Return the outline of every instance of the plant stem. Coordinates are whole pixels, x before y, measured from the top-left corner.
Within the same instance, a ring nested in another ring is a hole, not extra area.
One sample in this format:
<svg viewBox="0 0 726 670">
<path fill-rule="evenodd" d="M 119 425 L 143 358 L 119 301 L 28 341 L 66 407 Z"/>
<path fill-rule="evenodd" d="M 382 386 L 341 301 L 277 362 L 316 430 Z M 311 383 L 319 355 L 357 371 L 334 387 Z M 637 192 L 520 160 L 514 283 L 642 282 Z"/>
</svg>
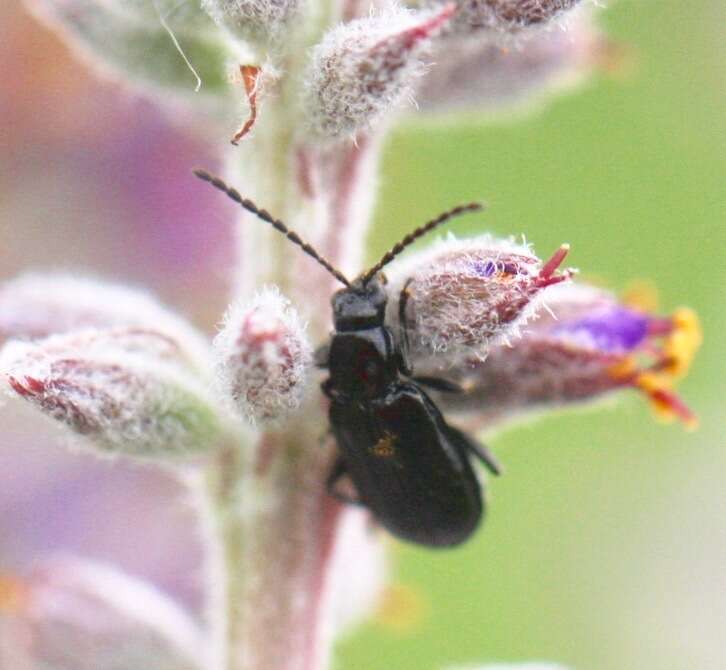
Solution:
<svg viewBox="0 0 726 670">
<path fill-rule="evenodd" d="M 222 451 L 205 477 L 207 524 L 211 542 L 210 579 L 214 656 L 212 670 L 324 670 L 329 664 L 334 625 L 330 611 L 329 570 L 344 509 L 327 494 L 325 483 L 336 454 L 333 443 L 320 444 L 327 427 L 326 408 L 317 387 L 320 380 L 312 373 L 305 405 L 279 429 L 258 434 L 244 448 L 234 447 Z M 358 264 L 373 201 L 372 194 L 379 142 L 369 137 L 328 147 L 308 146 L 296 127 L 296 102 L 287 76 L 263 99 L 259 116 L 265 121 L 235 149 L 226 173 L 231 183 L 328 255 L 332 263 Z M 247 299 L 265 283 L 274 283 L 298 308 L 309 324 L 308 333 L 315 342 L 322 342 L 330 327 L 330 296 L 337 281 L 271 227 L 240 212 L 236 296 Z"/>
</svg>

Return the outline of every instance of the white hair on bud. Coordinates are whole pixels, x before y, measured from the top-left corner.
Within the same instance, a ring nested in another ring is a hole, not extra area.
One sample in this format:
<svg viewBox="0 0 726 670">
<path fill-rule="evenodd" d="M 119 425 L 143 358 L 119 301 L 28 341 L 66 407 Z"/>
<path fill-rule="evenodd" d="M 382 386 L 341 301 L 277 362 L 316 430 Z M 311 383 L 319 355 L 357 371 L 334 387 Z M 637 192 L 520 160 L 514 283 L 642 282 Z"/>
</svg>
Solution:
<svg viewBox="0 0 726 670">
<path fill-rule="evenodd" d="M 345 23 L 329 31 L 320 44 L 314 48 L 305 81 L 306 90 L 305 107 L 310 127 L 320 136 L 334 138 L 352 136 L 360 130 L 368 129 L 384 115 L 405 101 L 412 99 L 414 87 L 425 68 L 422 59 L 442 24 L 449 18 L 450 10 L 446 8 L 437 12 L 414 12 L 396 7 L 382 14 Z"/>
<path fill-rule="evenodd" d="M 228 28 L 234 33 L 253 42 L 271 39 L 276 40 L 282 37 L 284 29 L 299 12 L 302 3 L 298 0 L 201 0 L 201 6 L 217 24 Z"/>
<path fill-rule="evenodd" d="M 212 448 L 222 420 L 206 387 L 175 358 L 179 346 L 164 334 L 123 329 L 77 331 L 54 336 L 35 342 L 9 342 L 0 353 L 0 370 L 9 395 L 24 398 L 48 416 L 66 425 L 75 433 L 86 438 L 86 443 L 100 452 L 155 459 L 173 458 Z"/>
<path fill-rule="evenodd" d="M 91 668 L 95 670 L 132 670 L 136 668 L 153 668 L 157 670 L 200 670 L 203 666 L 204 641 L 202 633 L 186 613 L 172 600 L 149 584 L 125 574 L 109 565 L 68 557 L 43 562 L 28 575 L 16 579 L 21 594 L 19 601 L 3 620 L 2 650 L 0 658 L 13 660 L 12 668 Z"/>
<path fill-rule="evenodd" d="M 309 368 L 312 362 L 312 348 L 296 310 L 274 287 L 266 287 L 260 291 L 250 303 L 235 303 L 227 310 L 222 328 L 213 343 L 220 388 L 225 396 L 232 399 L 237 409 L 251 422 L 273 421 L 282 418 L 298 408 L 301 402 Z"/>
<path fill-rule="evenodd" d="M 459 9 L 453 23 L 457 33 L 483 30 L 506 34 L 518 34 L 525 30 L 536 31 L 563 17 L 577 6 L 582 0 L 459 0 Z"/>
<path fill-rule="evenodd" d="M 485 358 L 491 346 L 519 335 L 519 329 L 538 310 L 540 289 L 535 282 L 542 265 L 529 246 L 517 244 L 511 239 L 496 239 L 489 235 L 460 240 L 450 236 L 394 265 L 389 270 L 389 322 L 398 323 L 400 294 L 406 284 L 409 294 L 406 311 L 409 338 L 414 349 L 413 358 L 445 354 L 452 357 L 473 356 L 479 359 Z"/>
<path fill-rule="evenodd" d="M 450 254 L 485 253 L 494 257 L 510 254 L 536 259 L 530 244 L 526 243 L 520 243 L 512 236 L 504 238 L 499 238 L 487 233 L 471 238 L 457 238 L 453 233 L 449 232 L 424 248 L 415 250 L 400 257 L 385 270 L 390 283 L 402 277 L 408 277 L 422 267 L 437 262 L 442 257 Z"/>
<path fill-rule="evenodd" d="M 209 347 L 205 338 L 186 322 L 146 292 L 128 287 L 65 274 L 43 274 L 29 273 L 0 285 L 0 342 L 13 339 L 33 340 L 78 329 L 130 326 L 166 335 L 178 344 L 180 358 L 184 357 L 195 370 L 201 372 L 209 369 Z"/>
</svg>

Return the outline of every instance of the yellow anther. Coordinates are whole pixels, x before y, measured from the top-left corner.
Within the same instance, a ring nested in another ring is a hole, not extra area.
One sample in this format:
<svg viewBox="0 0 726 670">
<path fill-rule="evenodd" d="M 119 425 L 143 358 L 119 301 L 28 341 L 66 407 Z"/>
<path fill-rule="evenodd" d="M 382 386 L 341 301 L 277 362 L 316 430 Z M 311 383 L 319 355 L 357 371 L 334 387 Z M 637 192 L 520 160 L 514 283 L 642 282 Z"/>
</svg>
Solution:
<svg viewBox="0 0 726 670">
<path fill-rule="evenodd" d="M 695 355 L 702 342 L 702 331 L 699 320 L 695 312 L 688 308 L 680 308 L 672 315 L 673 330 L 666 338 L 663 349 L 663 353 L 666 364 L 665 370 L 674 378 L 683 377 L 688 371 Z"/>
<path fill-rule="evenodd" d="M 620 361 L 610 366 L 607 371 L 610 377 L 619 381 L 632 378 L 637 369 L 637 366 L 635 358 L 631 356 L 626 356 Z"/>
<path fill-rule="evenodd" d="M 643 372 L 638 375 L 634 381 L 636 387 L 644 391 L 647 395 L 654 413 L 659 420 L 669 423 L 678 418 L 688 430 L 695 430 L 698 426 L 698 419 L 672 390 L 672 379 L 663 373 Z"/>
<path fill-rule="evenodd" d="M 670 380 L 667 376 L 654 372 L 642 372 L 635 378 L 635 385 L 639 388 L 647 393 L 666 390 L 671 390 L 671 385 Z"/>
</svg>

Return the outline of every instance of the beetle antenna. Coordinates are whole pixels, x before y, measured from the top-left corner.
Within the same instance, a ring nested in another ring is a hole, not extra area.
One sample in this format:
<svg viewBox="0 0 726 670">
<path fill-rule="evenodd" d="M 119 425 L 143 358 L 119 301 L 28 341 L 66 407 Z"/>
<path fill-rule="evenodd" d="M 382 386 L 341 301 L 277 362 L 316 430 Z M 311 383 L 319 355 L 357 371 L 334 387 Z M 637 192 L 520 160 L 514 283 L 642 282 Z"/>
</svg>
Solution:
<svg viewBox="0 0 726 670">
<path fill-rule="evenodd" d="M 322 256 L 307 242 L 300 237 L 295 231 L 291 230 L 281 221 L 275 218 L 264 209 L 260 209 L 251 200 L 243 198 L 236 189 L 229 186 L 221 179 L 202 169 L 194 169 L 193 173 L 200 179 L 207 182 L 225 194 L 255 216 L 268 223 L 292 242 L 298 246 L 327 270 L 339 281 L 349 288 L 350 281 L 326 259 Z"/>
<path fill-rule="evenodd" d="M 483 203 L 470 203 L 458 206 L 448 211 L 443 213 L 436 218 L 415 229 L 396 244 L 371 268 L 362 275 L 361 280 L 363 284 L 367 283 L 384 267 L 389 263 L 405 249 L 414 242 L 420 238 L 443 224 L 456 217 L 465 213 L 479 211 L 484 209 Z"/>
</svg>

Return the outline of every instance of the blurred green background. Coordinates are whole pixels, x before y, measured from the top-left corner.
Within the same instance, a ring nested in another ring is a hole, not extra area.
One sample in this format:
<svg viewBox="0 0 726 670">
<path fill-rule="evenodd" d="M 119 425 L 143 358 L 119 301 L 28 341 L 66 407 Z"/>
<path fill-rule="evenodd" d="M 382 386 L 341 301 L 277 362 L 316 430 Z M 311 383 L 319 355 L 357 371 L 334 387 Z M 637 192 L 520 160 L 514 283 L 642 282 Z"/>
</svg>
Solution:
<svg viewBox="0 0 726 670">
<path fill-rule="evenodd" d="M 400 128 L 388 146 L 371 259 L 413 225 L 457 202 L 484 198 L 490 210 L 457 223 L 457 231 L 525 234 L 543 256 L 565 241 L 572 243 L 571 261 L 588 277 L 619 290 L 640 279 L 657 285 L 663 312 L 684 304 L 696 308 L 704 323 L 705 345 L 680 392 L 702 421 L 696 433 L 655 423 L 644 401 L 633 394 L 604 408 L 553 415 L 490 440 L 507 474 L 490 485 L 490 515 L 482 532 L 460 550 L 438 553 L 397 545 L 394 552 L 396 580 L 416 591 L 421 602 L 420 623 L 404 631 L 373 621 L 338 646 L 337 670 L 440 670 L 447 665 L 537 659 L 560 661 L 577 670 L 726 670 L 726 452 L 724 446 L 726 330 L 726 3 L 720 0 L 620 0 L 601 15 L 611 37 L 631 47 L 633 66 L 618 76 L 597 78 L 576 93 L 556 99 L 536 114 L 510 124 L 473 119 L 429 126 L 418 121 Z M 229 220 L 222 212 L 209 217 L 213 194 L 179 199 L 178 179 L 188 179 L 189 164 L 209 164 L 202 141 L 180 135 L 149 104 L 128 98 L 112 83 L 98 83 L 47 30 L 25 15 L 18 2 L 3 0 L 0 10 L 0 52 L 5 72 L 0 84 L 0 196 L 2 200 L 0 271 L 3 279 L 29 267 L 74 267 L 147 286 L 210 327 L 224 308 Z M 124 537 L 105 547 L 112 556 Z"/>
<path fill-rule="evenodd" d="M 388 148 L 372 259 L 413 224 L 454 203 L 483 197 L 491 208 L 482 216 L 457 223 L 457 231 L 480 231 L 482 226 L 503 235 L 524 233 L 543 256 L 565 241 L 572 243 L 571 262 L 588 277 L 620 290 L 636 279 L 653 281 L 665 312 L 683 304 L 693 306 L 702 318 L 706 342 L 681 393 L 701 417 L 701 428 L 693 433 L 654 422 L 645 403 L 634 394 L 602 410 L 553 415 L 490 440 L 507 474 L 491 484 L 489 516 L 482 532 L 462 549 L 440 554 L 404 546 L 396 552 L 397 580 L 418 590 L 426 605 L 422 623 L 403 634 L 373 623 L 340 646 L 340 669 L 437 670 L 449 664 L 546 658 L 584 670 L 723 670 L 726 666 L 726 382 L 726 3 L 706 0 L 620 0 L 602 14 L 610 36 L 632 47 L 634 66 L 620 78 L 600 78 L 573 95 L 562 97 L 534 116 L 509 125 L 476 121 L 448 126 L 410 125 L 400 129 Z"/>
</svg>

